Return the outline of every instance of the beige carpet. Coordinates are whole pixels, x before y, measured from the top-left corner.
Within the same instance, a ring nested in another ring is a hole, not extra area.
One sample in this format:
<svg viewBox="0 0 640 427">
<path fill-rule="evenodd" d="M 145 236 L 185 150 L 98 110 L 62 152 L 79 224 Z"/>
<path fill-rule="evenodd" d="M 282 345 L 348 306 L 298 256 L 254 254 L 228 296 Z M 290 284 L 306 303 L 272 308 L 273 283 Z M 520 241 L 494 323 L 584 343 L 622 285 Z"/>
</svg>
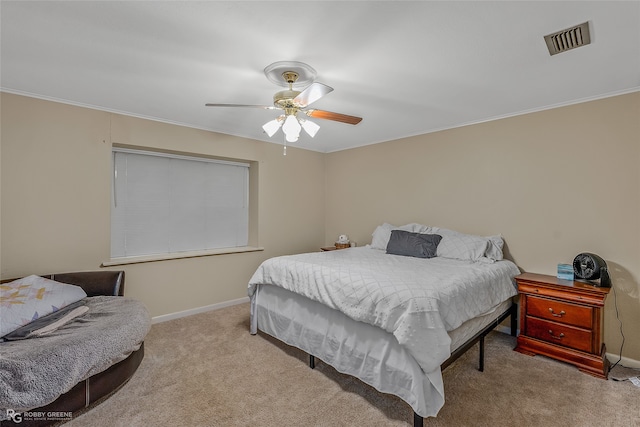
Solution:
<svg viewBox="0 0 640 427">
<path fill-rule="evenodd" d="M 139 369 L 131 380 L 113 396 L 65 425 L 72 427 L 198 426 L 411 426 L 413 413 L 409 406 L 398 398 L 383 394 L 353 378 L 340 374 L 319 360 L 315 370 L 309 369 L 306 354 L 286 346 L 263 334 L 249 335 L 249 305 L 242 304 L 223 309 L 154 325 L 146 340 L 146 355 Z M 505 334 L 493 333 L 487 337 L 485 373 L 477 372 L 477 345 L 444 371 L 446 403 L 437 418 L 424 419 L 426 426 L 640 426 L 640 390 L 628 381 L 607 381 L 591 377 L 570 366 L 539 356 L 531 357 L 512 351 L 516 339 Z"/>
</svg>

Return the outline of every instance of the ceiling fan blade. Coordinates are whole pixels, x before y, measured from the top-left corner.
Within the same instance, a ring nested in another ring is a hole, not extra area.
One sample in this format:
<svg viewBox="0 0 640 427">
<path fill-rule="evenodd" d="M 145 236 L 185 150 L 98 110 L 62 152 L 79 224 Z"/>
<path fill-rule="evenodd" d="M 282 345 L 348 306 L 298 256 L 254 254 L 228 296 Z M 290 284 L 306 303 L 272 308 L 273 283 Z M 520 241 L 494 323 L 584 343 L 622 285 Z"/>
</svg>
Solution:
<svg viewBox="0 0 640 427">
<path fill-rule="evenodd" d="M 337 113 L 321 110 L 307 110 L 303 112 L 311 117 L 316 118 L 336 121 L 348 124 L 357 125 L 363 118 L 343 114 Z"/>
<path fill-rule="evenodd" d="M 246 107 L 250 108 L 271 109 L 276 109 L 276 107 L 274 106 L 253 105 L 245 104 L 224 104 L 208 103 L 204 105 L 210 107 Z"/>
<path fill-rule="evenodd" d="M 292 101 L 301 107 L 299 108 L 303 108 L 307 106 L 334 90 L 329 86 L 316 82 L 313 83 L 297 95 Z"/>
</svg>

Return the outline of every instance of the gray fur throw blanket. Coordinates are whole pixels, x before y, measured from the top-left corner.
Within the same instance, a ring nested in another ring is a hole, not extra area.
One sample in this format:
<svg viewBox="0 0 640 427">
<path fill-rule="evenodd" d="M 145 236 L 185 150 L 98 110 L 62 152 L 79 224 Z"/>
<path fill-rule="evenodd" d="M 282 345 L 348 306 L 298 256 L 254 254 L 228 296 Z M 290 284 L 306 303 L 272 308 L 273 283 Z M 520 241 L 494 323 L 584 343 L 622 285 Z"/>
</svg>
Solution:
<svg viewBox="0 0 640 427">
<path fill-rule="evenodd" d="M 151 326 L 151 320 L 147 309 L 140 301 L 124 297 L 114 296 L 95 296 L 81 300 L 88 311 L 50 334 L 14 341 L 0 342 L 0 420 L 5 419 L 6 410 L 27 411 L 51 403 L 78 383 L 124 359 L 139 348 Z"/>
</svg>

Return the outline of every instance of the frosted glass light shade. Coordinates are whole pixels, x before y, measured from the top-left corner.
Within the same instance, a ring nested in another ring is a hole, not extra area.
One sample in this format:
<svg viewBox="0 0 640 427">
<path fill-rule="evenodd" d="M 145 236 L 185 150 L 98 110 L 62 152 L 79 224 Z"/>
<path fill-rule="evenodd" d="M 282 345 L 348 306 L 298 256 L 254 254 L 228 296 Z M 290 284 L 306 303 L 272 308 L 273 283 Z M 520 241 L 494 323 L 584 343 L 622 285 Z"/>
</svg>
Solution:
<svg viewBox="0 0 640 427">
<path fill-rule="evenodd" d="M 285 133 L 286 139 L 289 142 L 295 142 L 298 140 L 300 132 L 302 128 L 297 118 L 293 115 L 288 115 L 283 124 L 282 127 L 283 132 Z"/>
<path fill-rule="evenodd" d="M 275 134 L 282 125 L 283 119 L 284 116 L 281 116 L 271 121 L 270 121 L 263 125 L 263 129 L 268 136 L 271 137 Z"/>
<path fill-rule="evenodd" d="M 308 120 L 302 119 L 300 119 L 300 124 L 301 122 L 302 127 L 306 132 L 308 134 L 313 138 L 317 133 L 320 128 L 320 126 L 314 122 Z"/>
</svg>

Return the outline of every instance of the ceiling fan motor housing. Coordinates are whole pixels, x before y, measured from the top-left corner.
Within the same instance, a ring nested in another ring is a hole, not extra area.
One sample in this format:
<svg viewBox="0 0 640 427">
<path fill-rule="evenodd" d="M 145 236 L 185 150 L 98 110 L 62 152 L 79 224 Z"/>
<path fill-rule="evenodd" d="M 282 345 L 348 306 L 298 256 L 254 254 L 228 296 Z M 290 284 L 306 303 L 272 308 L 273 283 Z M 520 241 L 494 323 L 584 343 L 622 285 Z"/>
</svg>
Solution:
<svg viewBox="0 0 640 427">
<path fill-rule="evenodd" d="M 275 107 L 276 106 L 281 108 L 285 108 L 300 107 L 294 103 L 293 100 L 301 91 L 289 90 L 284 90 L 276 93 L 273 98 Z"/>
</svg>

